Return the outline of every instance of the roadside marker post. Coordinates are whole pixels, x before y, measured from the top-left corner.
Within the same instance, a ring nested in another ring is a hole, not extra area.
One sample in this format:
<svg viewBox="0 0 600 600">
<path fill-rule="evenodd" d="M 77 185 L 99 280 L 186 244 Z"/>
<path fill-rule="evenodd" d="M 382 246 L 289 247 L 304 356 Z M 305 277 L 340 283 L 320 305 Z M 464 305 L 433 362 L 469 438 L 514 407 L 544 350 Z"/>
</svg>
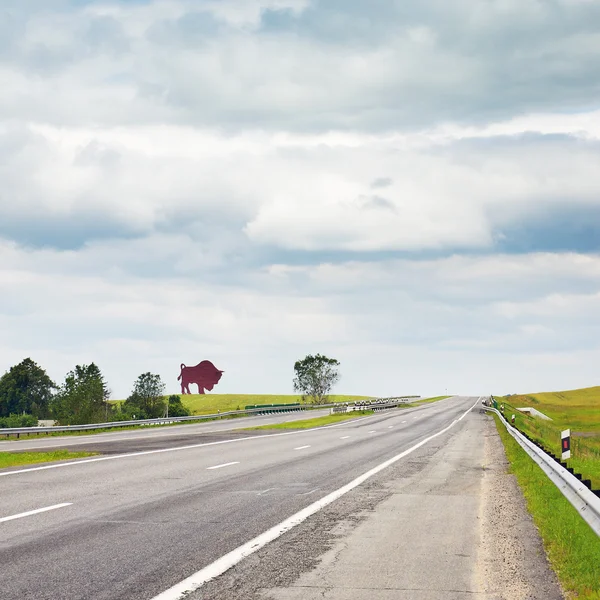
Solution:
<svg viewBox="0 0 600 600">
<path fill-rule="evenodd" d="M 561 432 L 561 442 L 562 452 L 561 459 L 564 460 L 570 459 L 571 455 L 570 448 L 570 429 Z"/>
</svg>

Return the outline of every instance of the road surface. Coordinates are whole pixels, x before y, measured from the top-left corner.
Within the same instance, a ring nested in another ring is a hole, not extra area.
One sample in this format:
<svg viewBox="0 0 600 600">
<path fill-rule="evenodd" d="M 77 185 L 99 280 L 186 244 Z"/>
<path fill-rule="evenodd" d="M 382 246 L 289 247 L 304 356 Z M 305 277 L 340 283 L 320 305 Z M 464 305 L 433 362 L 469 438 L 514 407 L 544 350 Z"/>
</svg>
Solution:
<svg viewBox="0 0 600 600">
<path fill-rule="evenodd" d="M 185 439 L 165 436 L 149 449 L 147 435 L 131 440 L 131 432 L 121 432 L 122 441 L 110 440 L 111 453 L 64 466 L 46 465 L 0 471 L 0 586 L 3 600 L 52 600 L 65 599 L 147 600 L 178 597 L 173 587 L 237 549 L 356 479 L 396 457 L 395 461 L 263 549 L 277 548 L 284 566 L 256 560 L 258 553 L 240 562 L 236 568 L 202 588 L 188 598 L 258 598 L 270 588 L 273 599 L 303 597 L 290 587 L 297 578 L 312 572 L 330 546 L 336 525 L 342 525 L 341 535 L 349 537 L 368 511 L 377 511 L 390 496 L 390 489 L 410 481 L 416 486 L 409 502 L 388 511 L 405 517 L 398 534 L 404 545 L 414 544 L 420 556 L 433 556 L 437 581 L 455 586 L 456 598 L 474 598 L 471 587 L 477 567 L 477 519 L 480 501 L 477 480 L 481 473 L 481 421 L 486 418 L 478 413 L 477 398 L 456 397 L 411 409 L 396 409 L 329 427 L 297 432 L 255 432 L 215 431 L 191 434 Z M 455 501 L 449 501 L 449 494 L 428 498 L 431 482 L 419 482 L 420 472 L 430 470 L 454 490 Z M 457 472 L 470 471 L 470 491 L 466 495 L 452 482 Z M 231 574 L 241 570 L 243 577 L 231 583 Z M 415 574 L 413 580 L 417 585 L 424 577 Z M 388 531 L 393 524 L 389 521 L 380 531 Z M 443 560 L 449 550 L 454 560 Z M 438 434 L 420 447 L 414 446 Z M 377 535 L 369 545 L 377 547 Z"/>
</svg>

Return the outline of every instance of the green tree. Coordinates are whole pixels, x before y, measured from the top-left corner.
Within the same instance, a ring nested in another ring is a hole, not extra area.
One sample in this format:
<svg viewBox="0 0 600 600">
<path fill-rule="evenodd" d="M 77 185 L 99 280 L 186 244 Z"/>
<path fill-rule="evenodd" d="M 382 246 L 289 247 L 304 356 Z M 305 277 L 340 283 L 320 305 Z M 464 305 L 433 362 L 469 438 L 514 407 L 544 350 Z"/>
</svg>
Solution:
<svg viewBox="0 0 600 600">
<path fill-rule="evenodd" d="M 30 414 L 38 418 L 46 418 L 49 413 L 49 406 L 53 393 L 57 386 L 50 378 L 44 369 L 40 367 L 30 358 L 26 358 L 20 363 L 14 366 L 0 378 L 0 417 L 5 417 L 11 414 Z"/>
<path fill-rule="evenodd" d="M 131 414 L 135 414 L 137 418 L 157 418 L 165 416 L 167 407 L 164 396 L 165 386 L 159 375 L 147 372 L 140 375 L 134 384 L 133 390 L 131 394 L 126 400 L 123 407 L 123 411 Z"/>
<path fill-rule="evenodd" d="M 294 365 L 295 376 L 293 382 L 295 392 L 301 393 L 304 399 L 308 397 L 313 403 L 320 404 L 325 403 L 328 395 L 334 385 L 339 381 L 340 377 L 337 367 L 341 364 L 335 359 L 318 354 L 314 356 L 308 354 L 304 359 L 297 361 Z"/>
<path fill-rule="evenodd" d="M 182 404 L 180 395 L 171 395 L 168 399 L 168 416 L 172 417 L 176 417 L 189 416 L 191 412 Z"/>
<path fill-rule="evenodd" d="M 65 378 L 65 382 L 60 388 L 52 403 L 52 411 L 55 418 L 62 424 L 71 424 L 75 425 L 107 421 L 111 411 L 108 400 L 110 396 L 110 392 L 99 368 L 92 362 L 90 365 L 77 365 L 74 370 L 69 372 Z"/>
</svg>

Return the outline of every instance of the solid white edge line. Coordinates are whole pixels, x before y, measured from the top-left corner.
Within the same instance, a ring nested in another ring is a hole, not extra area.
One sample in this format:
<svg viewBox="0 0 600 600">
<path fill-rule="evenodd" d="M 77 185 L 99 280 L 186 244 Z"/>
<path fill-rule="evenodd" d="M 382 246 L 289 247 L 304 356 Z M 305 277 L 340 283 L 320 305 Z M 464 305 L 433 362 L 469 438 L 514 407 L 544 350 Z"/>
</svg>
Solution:
<svg viewBox="0 0 600 600">
<path fill-rule="evenodd" d="M 306 445 L 304 446 L 294 448 L 294 450 L 300 450 L 312 447 L 310 445 Z"/>
<path fill-rule="evenodd" d="M 0 518 L 0 523 L 9 521 L 25 517 L 30 516 L 49 511 L 61 508 L 72 505 L 72 503 L 63 503 L 51 506 L 33 510 L 29 511 L 6 517 Z"/>
<path fill-rule="evenodd" d="M 207 467 L 207 470 L 210 470 L 217 469 L 225 467 L 230 466 L 237 464 L 239 464 L 239 461 L 232 461 L 234 462 L 230 462 L 213 466 L 209 467 Z"/>
<path fill-rule="evenodd" d="M 311 516 L 347 493 L 378 473 L 450 429 L 457 423 L 453 422 L 449 426 L 430 436 L 408 449 L 375 467 L 344 486 L 320 499 L 282 522 L 218 559 L 174 586 L 156 596 L 151 600 L 180 600 L 200 588 L 204 584 L 222 574 L 245 558 L 279 537 Z M 478 403 L 480 399 L 464 413 L 463 417 L 471 411 Z"/>
<path fill-rule="evenodd" d="M 31 472 L 75 466 L 97 462 L 129 458 L 132 457 L 171 452 L 230 443 L 242 442 L 269 437 L 278 437 L 290 435 L 296 435 L 348 425 L 348 420 L 343 422 L 309 429 L 294 431 L 271 434 L 264 434 L 242 438 L 209 442 L 177 447 L 143 451 L 109 456 L 102 456 L 97 458 L 81 459 L 76 461 L 60 463 L 10 471 L 0 472 L 0 477 L 8 476 Z M 380 415 L 367 415 L 369 416 L 359 417 L 350 421 L 353 423 L 367 419 L 371 419 Z"/>
</svg>

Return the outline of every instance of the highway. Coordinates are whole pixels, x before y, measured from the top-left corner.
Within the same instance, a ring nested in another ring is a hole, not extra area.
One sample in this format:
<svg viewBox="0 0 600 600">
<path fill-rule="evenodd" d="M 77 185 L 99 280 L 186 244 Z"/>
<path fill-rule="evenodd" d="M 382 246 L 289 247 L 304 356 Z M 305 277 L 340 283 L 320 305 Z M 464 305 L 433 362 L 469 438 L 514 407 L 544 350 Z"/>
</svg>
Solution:
<svg viewBox="0 0 600 600">
<path fill-rule="evenodd" d="M 86 447 L 111 448 L 111 453 L 62 466 L 55 465 L 33 466 L 0 471 L 0 586 L 2 599 L 61 599 L 152 600 L 198 571 L 205 569 L 244 544 L 396 456 L 397 461 L 328 506 L 329 519 L 336 521 L 331 511 L 348 516 L 384 499 L 387 492 L 372 494 L 375 483 L 383 490 L 391 478 L 415 476 L 415 460 L 434 461 L 434 452 L 462 433 L 470 442 L 477 462 L 477 441 L 469 431 L 484 419 L 475 408 L 478 398 L 456 397 L 410 409 L 395 409 L 353 421 L 313 430 L 279 432 L 216 430 L 213 422 L 186 434 L 167 437 L 159 429 L 132 439 L 131 431 L 111 433 L 111 443 L 86 441 Z M 449 507 L 463 513 L 457 523 L 473 522 L 473 526 L 462 530 L 455 543 L 463 549 L 466 541 L 476 539 L 477 494 L 471 503 Z M 299 573 L 311 568 L 324 550 L 310 535 L 303 540 L 303 552 L 292 561 Z M 252 593 L 217 588 L 223 577 L 207 585 L 217 586 L 206 596 L 201 588 L 193 598 L 250 598 Z M 263 582 L 272 576 L 264 560 L 262 568 L 244 575 L 244 583 L 251 586 L 254 573 Z M 461 582 L 473 577 L 475 554 L 457 572 Z M 415 445 L 446 429 L 416 450 Z M 148 436 L 161 436 L 149 447 Z M 318 512 L 305 522 L 320 518 Z M 174 591 L 161 598 L 175 598 Z M 281 543 L 292 534 L 284 532 Z"/>
<path fill-rule="evenodd" d="M 178 425 L 141 427 L 137 429 L 121 430 L 116 429 L 110 432 L 90 434 L 57 436 L 44 436 L 37 438 L 0 440 L 0 452 L 35 451 L 48 451 L 52 449 L 63 448 L 75 451 L 91 450 L 108 453 L 157 448 L 192 443 L 198 435 L 207 436 L 214 433 L 216 439 L 220 439 L 218 434 L 262 425 L 282 423 L 328 415 L 330 409 L 314 409 L 309 411 L 267 414 Z"/>
</svg>

